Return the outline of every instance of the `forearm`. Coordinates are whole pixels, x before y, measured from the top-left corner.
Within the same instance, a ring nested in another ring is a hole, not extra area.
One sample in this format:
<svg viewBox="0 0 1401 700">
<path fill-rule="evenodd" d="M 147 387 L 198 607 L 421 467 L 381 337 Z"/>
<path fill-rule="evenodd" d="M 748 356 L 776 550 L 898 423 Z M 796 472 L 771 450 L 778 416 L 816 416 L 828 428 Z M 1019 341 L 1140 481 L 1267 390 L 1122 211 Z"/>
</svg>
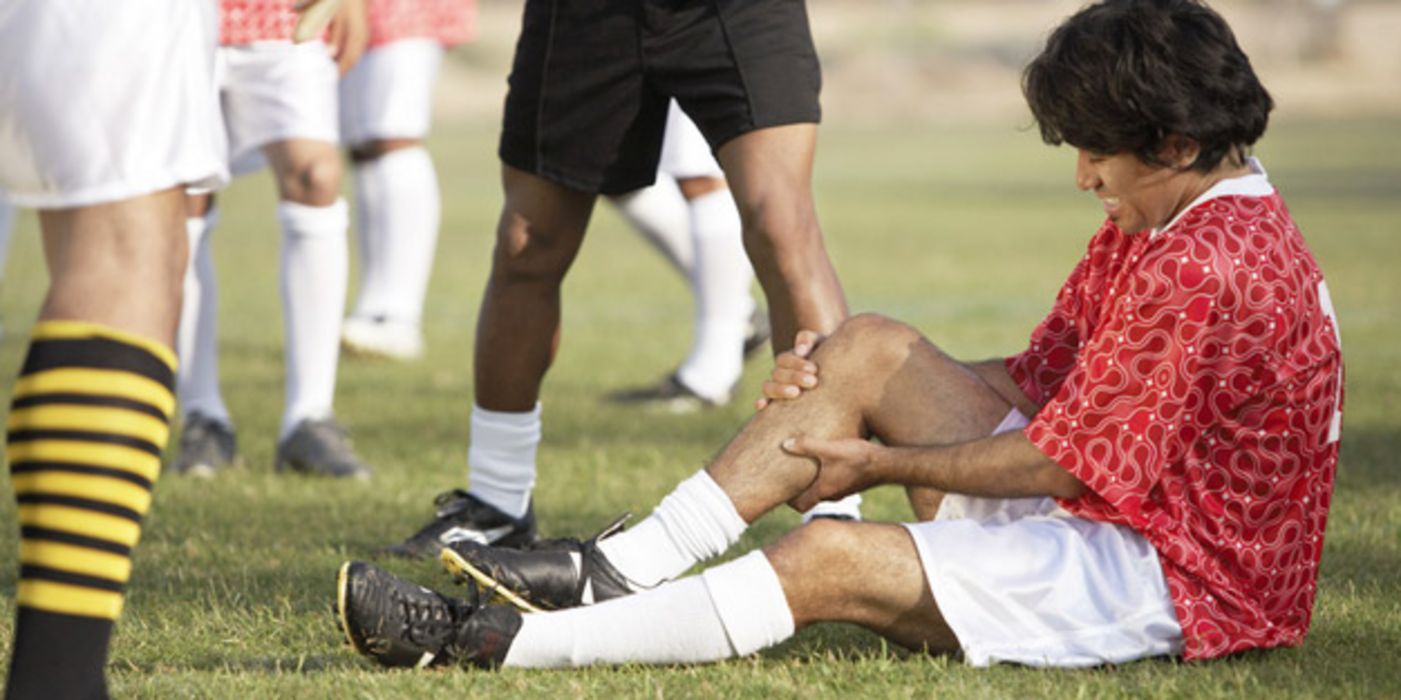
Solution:
<svg viewBox="0 0 1401 700">
<path fill-rule="evenodd" d="M 994 436 L 953 445 L 914 447 L 885 447 L 874 454 L 871 466 L 881 482 L 906 486 L 935 488 L 941 491 L 986 497 L 1043 497 L 1076 498 L 1086 490 L 1080 481 L 1041 452 L 1018 430 Z"/>
</svg>

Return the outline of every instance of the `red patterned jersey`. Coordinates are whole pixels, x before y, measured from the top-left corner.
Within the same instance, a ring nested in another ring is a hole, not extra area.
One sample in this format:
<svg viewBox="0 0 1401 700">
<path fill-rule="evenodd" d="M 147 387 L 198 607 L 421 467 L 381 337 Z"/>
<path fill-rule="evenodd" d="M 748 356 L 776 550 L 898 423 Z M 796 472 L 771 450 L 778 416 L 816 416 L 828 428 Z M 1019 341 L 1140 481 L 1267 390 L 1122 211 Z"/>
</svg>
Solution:
<svg viewBox="0 0 1401 700">
<path fill-rule="evenodd" d="M 475 33 L 476 0 L 366 0 L 371 30 L 370 45 L 376 46 L 406 38 L 434 38 L 445 46 L 450 46 L 463 43 L 473 38 Z"/>
<path fill-rule="evenodd" d="M 1337 457 L 1342 405 L 1340 340 L 1322 274 L 1280 197 L 1260 174 L 1224 182 L 1160 232 L 1126 235 L 1109 221 L 1100 229 L 1023 353 L 1006 359 L 1007 369 L 1031 399 L 1042 406 L 1024 433 L 1040 450 L 1087 484 L 1087 494 L 1062 504 L 1077 516 L 1132 526 L 1157 550 L 1184 635 L 1186 659 L 1210 658 L 1242 650 L 1301 643 L 1310 620 Z"/>
<path fill-rule="evenodd" d="M 244 45 L 258 41 L 275 40 L 290 40 L 297 21 L 297 15 L 292 9 L 295 0 L 220 0 L 220 17 L 221 21 L 220 38 L 221 45 L 230 46 Z"/>
</svg>

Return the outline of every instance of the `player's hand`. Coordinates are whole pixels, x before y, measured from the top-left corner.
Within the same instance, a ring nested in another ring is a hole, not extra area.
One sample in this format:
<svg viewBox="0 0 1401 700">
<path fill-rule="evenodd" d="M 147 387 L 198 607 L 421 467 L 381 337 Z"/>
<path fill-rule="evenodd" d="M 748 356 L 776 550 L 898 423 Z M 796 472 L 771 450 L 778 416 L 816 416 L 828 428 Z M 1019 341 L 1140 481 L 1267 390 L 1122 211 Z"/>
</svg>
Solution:
<svg viewBox="0 0 1401 700">
<path fill-rule="evenodd" d="M 818 467 L 817 477 L 804 492 L 789 501 L 789 505 L 799 512 L 806 512 L 821 501 L 834 501 L 855 493 L 859 493 L 882 483 L 879 473 L 873 467 L 874 458 L 883 448 L 867 440 L 853 438 L 830 440 L 799 435 L 788 438 L 782 444 L 782 448 L 789 454 L 814 460 Z"/>
<path fill-rule="evenodd" d="M 366 50 L 369 39 L 369 28 L 365 0 L 344 0 L 328 28 L 326 41 L 332 57 L 336 62 L 341 76 L 349 71 L 358 61 Z"/>
<path fill-rule="evenodd" d="M 803 391 L 815 388 L 818 384 L 818 366 L 808 358 L 824 338 L 814 331 L 804 330 L 798 332 L 792 349 L 779 354 L 775 359 L 775 365 L 769 380 L 765 381 L 762 388 L 762 396 L 755 403 L 756 410 L 762 410 L 773 401 L 797 399 Z"/>
</svg>

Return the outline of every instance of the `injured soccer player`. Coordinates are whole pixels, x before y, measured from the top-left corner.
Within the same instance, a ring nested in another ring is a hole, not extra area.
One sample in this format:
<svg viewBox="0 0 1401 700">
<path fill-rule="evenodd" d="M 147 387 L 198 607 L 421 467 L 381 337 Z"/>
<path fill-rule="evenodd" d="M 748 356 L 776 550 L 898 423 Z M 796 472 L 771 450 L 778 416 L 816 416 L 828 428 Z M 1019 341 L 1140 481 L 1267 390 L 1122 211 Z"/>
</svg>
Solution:
<svg viewBox="0 0 1401 700">
<path fill-rule="evenodd" d="M 1109 0 L 1086 7 L 1059 27 L 1024 74 L 1024 91 L 1045 141 L 1076 148 L 1075 184 L 1098 198 L 1107 216 L 1023 352 L 1003 359 L 966 363 L 953 359 L 910 326 L 875 315 L 854 316 L 826 338 L 805 331 L 778 360 L 758 412 L 708 467 L 680 484 L 635 528 L 606 530 L 590 540 L 548 540 L 517 551 L 458 541 L 441 552 L 450 573 L 468 583 L 468 598 L 446 596 L 359 561 L 343 565 L 337 581 L 337 619 L 354 649 L 386 666 L 568 667 L 594 664 L 707 662 L 754 653 L 819 622 L 852 622 L 911 649 L 960 654 L 968 663 L 1082 667 L 1167 655 L 1198 661 L 1254 648 L 1301 644 L 1309 624 L 1340 434 L 1342 358 L 1336 324 L 1321 272 L 1281 198 L 1248 150 L 1264 132 L 1272 102 L 1220 15 L 1193 0 Z M 687 570 L 727 551 L 754 520 L 784 504 L 800 509 L 887 483 L 906 487 L 917 523 L 897 524 L 816 520 L 759 550 L 685 578 Z"/>
</svg>

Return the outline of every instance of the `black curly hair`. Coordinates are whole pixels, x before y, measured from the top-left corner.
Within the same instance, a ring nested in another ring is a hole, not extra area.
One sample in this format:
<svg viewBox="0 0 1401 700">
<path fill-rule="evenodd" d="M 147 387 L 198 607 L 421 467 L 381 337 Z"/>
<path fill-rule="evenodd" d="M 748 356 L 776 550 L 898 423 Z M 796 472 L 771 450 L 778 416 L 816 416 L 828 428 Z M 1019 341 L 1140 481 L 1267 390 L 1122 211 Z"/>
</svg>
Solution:
<svg viewBox="0 0 1401 700">
<path fill-rule="evenodd" d="M 1104 155 L 1130 151 L 1146 164 L 1167 165 L 1158 157 L 1171 134 L 1193 139 L 1201 150 L 1190 168 L 1204 172 L 1214 169 L 1228 154 L 1242 153 L 1263 135 L 1273 103 L 1223 17 L 1198 0 L 1105 0 L 1082 9 L 1053 31 L 1043 50 L 1024 71 L 1022 88 L 1045 143 L 1056 145 L 1065 143 Z"/>
</svg>

